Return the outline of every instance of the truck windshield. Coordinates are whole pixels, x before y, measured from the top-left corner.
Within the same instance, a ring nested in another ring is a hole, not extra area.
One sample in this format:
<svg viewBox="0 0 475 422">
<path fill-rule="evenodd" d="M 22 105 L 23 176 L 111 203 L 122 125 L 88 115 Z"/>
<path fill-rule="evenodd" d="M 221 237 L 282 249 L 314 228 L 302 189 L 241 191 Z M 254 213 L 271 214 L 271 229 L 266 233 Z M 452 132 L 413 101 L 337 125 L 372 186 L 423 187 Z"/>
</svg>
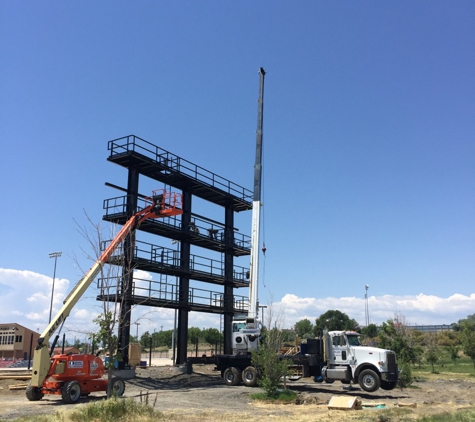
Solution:
<svg viewBox="0 0 475 422">
<path fill-rule="evenodd" d="M 244 322 L 240 323 L 238 322 L 234 322 L 232 326 L 233 326 L 233 332 L 239 332 L 240 329 L 245 329 L 246 327 L 246 323 Z"/>
<path fill-rule="evenodd" d="M 361 344 L 360 339 L 358 335 L 347 335 L 347 339 L 350 346 L 361 346 Z"/>
</svg>

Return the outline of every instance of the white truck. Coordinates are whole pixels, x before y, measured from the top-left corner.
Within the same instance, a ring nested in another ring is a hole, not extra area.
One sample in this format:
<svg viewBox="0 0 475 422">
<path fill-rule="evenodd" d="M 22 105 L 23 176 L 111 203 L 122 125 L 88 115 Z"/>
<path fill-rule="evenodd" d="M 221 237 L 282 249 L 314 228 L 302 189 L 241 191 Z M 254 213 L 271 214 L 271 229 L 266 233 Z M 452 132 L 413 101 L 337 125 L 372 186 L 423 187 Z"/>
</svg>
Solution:
<svg viewBox="0 0 475 422">
<path fill-rule="evenodd" d="M 320 376 L 322 380 L 329 381 L 339 380 L 344 383 L 358 383 L 362 389 L 368 392 L 373 392 L 381 388 L 385 390 L 391 390 L 397 385 L 398 377 L 398 368 L 396 362 L 396 357 L 393 351 L 373 347 L 363 346 L 360 341 L 360 337 L 358 333 L 350 331 L 332 331 L 323 333 L 323 350 L 324 348 L 323 358 L 324 366 L 322 366 Z"/>
<path fill-rule="evenodd" d="M 364 391 L 373 392 L 381 388 L 385 390 L 392 390 L 397 384 L 399 371 L 396 361 L 396 357 L 393 351 L 373 347 L 363 346 L 360 341 L 360 336 L 357 332 L 349 331 L 323 331 L 322 338 L 314 339 L 308 339 L 306 343 L 301 344 L 298 351 L 294 354 L 281 355 L 281 358 L 290 360 L 293 366 L 300 370 L 303 377 L 313 376 L 316 382 L 324 382 L 331 383 L 337 380 L 345 384 L 358 384 Z M 255 346 L 245 350 L 245 345 L 254 346 L 256 342 L 256 334 L 244 327 L 237 330 L 233 337 L 239 341 L 235 344 L 237 353 L 230 355 L 219 355 L 215 357 L 216 369 L 220 371 L 226 385 L 238 385 L 242 382 L 248 386 L 256 386 L 260 371 L 251 364 L 251 350 L 255 350 Z"/>
</svg>

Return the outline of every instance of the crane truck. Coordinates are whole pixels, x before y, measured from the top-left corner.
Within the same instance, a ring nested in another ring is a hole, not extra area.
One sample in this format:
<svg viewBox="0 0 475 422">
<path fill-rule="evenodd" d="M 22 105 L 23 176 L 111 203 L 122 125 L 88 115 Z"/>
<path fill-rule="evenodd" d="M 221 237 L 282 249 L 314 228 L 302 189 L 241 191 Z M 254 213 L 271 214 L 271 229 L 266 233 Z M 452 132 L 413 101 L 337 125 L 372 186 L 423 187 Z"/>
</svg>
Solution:
<svg viewBox="0 0 475 422">
<path fill-rule="evenodd" d="M 373 392 L 381 388 L 385 390 L 392 390 L 397 384 L 399 373 L 395 353 L 391 350 L 362 346 L 359 333 L 352 331 L 323 331 L 321 338 L 309 339 L 298 347 L 294 354 L 279 355 L 280 359 L 284 359 L 290 362 L 291 367 L 297 368 L 303 377 L 313 376 L 316 382 L 333 383 L 336 379 L 344 384 L 358 384 L 364 391 Z M 248 333 L 245 327 L 239 328 L 242 323 L 237 322 L 235 326 L 233 354 L 215 356 L 216 369 L 221 373 L 226 385 L 234 386 L 243 383 L 247 386 L 256 386 L 260 375 L 259 369 L 252 364 L 252 351 L 257 350 L 259 341 L 255 339 L 254 333 Z"/>
<path fill-rule="evenodd" d="M 358 383 L 363 390 L 370 392 L 380 389 L 391 390 L 396 386 L 398 378 L 398 369 L 394 352 L 373 347 L 366 347 L 361 345 L 358 333 L 346 331 L 324 331 L 319 339 L 309 339 L 306 344 L 301 346 L 297 353 L 280 357 L 290 361 L 292 366 L 300 368 L 303 376 L 314 376 L 316 381 L 325 381 L 329 383 L 338 380 L 346 384 Z M 232 326 L 232 345 L 233 353 L 215 356 L 216 370 L 220 371 L 222 377 L 227 385 L 237 385 L 242 382 L 248 386 L 256 386 L 260 375 L 259 370 L 252 363 L 252 352 L 258 351 L 261 335 L 261 324 L 258 318 L 258 269 L 260 222 L 262 165 L 264 80 L 265 70 L 261 67 L 259 71 L 260 79 L 258 106 L 258 122 L 256 142 L 256 157 L 254 169 L 254 189 L 252 215 L 251 249 L 248 314 L 234 318 Z"/>
<path fill-rule="evenodd" d="M 62 354 L 51 356 L 59 336 L 54 339 L 50 354 L 48 349 L 50 340 L 58 328 L 62 326 L 73 308 L 99 273 L 108 260 L 129 233 L 136 229 L 140 223 L 146 220 L 178 215 L 182 214 L 182 194 L 170 192 L 164 189 L 153 191 L 153 196 L 146 198 L 150 204 L 136 213 L 128 220 L 94 264 L 85 275 L 75 286 L 65 300 L 62 307 L 43 332 L 39 338 L 33 354 L 33 367 L 31 381 L 26 390 L 26 397 L 31 401 L 41 400 L 45 394 L 61 395 L 64 403 L 76 403 L 81 396 L 86 396 L 93 392 L 106 391 L 122 396 L 126 387 L 124 381 L 119 377 L 112 378 L 110 383 L 104 378 L 105 368 L 101 359 L 97 356 L 85 354 L 74 354 L 70 355 Z"/>
</svg>

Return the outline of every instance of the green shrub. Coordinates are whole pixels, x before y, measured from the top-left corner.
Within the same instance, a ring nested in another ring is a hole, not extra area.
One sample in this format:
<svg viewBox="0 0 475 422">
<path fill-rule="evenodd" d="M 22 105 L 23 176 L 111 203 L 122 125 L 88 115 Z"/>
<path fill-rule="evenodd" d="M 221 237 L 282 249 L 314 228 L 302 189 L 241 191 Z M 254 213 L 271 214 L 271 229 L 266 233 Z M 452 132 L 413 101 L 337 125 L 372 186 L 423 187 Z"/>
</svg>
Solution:
<svg viewBox="0 0 475 422">
<path fill-rule="evenodd" d="M 409 387 L 412 383 L 413 382 L 412 369 L 411 364 L 407 362 L 403 362 L 400 366 L 399 383 L 401 387 L 405 388 Z"/>
</svg>

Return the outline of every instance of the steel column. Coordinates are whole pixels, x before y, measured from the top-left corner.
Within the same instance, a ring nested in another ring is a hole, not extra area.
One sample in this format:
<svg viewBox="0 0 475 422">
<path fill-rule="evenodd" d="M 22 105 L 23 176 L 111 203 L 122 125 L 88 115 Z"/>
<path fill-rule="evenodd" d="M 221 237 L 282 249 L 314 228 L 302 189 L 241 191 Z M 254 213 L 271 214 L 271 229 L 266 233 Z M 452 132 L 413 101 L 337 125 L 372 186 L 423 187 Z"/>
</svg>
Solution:
<svg viewBox="0 0 475 422">
<path fill-rule="evenodd" d="M 177 343 L 176 364 L 184 364 L 187 359 L 188 327 L 189 305 L 189 277 L 184 276 L 180 276 L 179 281 L 178 296 L 178 324 Z M 184 190 L 183 195 L 182 232 L 189 232 L 191 220 L 192 196 L 190 191 Z M 188 236 L 182 236 L 180 251 L 180 269 L 183 271 L 188 271 L 190 267 L 190 242 Z"/>
<path fill-rule="evenodd" d="M 134 258 L 135 230 L 132 230 L 126 237 L 124 241 L 124 261 L 122 269 L 122 279 L 121 283 L 122 301 L 120 305 L 119 334 L 119 342 L 118 349 L 122 355 L 123 361 L 119 363 L 119 367 L 123 368 L 127 364 L 129 359 L 128 352 L 128 346 L 130 342 L 131 311 L 133 303 L 133 267 L 132 263 Z M 137 168 L 131 167 L 128 172 L 127 197 L 127 208 L 126 206 L 127 219 L 133 216 L 137 210 L 139 181 L 139 172 Z"/>
<path fill-rule="evenodd" d="M 224 269 L 225 273 L 224 296 L 224 328 L 223 332 L 224 342 L 224 354 L 232 354 L 232 328 L 234 291 L 232 283 L 233 277 L 233 268 L 234 258 L 233 254 L 234 240 L 234 210 L 229 204 L 225 209 L 225 240 Z"/>
</svg>

